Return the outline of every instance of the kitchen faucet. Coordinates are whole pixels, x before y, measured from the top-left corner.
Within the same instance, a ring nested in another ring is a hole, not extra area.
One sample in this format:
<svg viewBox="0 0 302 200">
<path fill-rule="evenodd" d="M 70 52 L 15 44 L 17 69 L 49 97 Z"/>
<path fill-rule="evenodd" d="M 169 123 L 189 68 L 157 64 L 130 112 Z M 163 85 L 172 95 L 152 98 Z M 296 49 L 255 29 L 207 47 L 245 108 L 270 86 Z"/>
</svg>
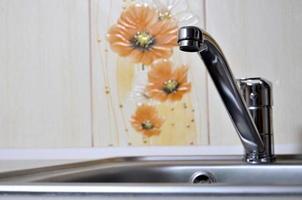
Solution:
<svg viewBox="0 0 302 200">
<path fill-rule="evenodd" d="M 245 150 L 245 154 L 244 158 L 247 163 L 256 164 L 273 162 L 274 159 L 271 126 L 271 100 L 270 96 L 271 90 L 270 86 L 268 82 L 260 78 L 248 79 L 243 79 L 239 81 L 242 88 L 242 94 L 245 94 L 245 99 L 242 97 L 225 57 L 221 49 L 215 40 L 205 31 L 193 26 L 186 26 L 179 29 L 178 42 L 180 50 L 187 52 L 198 52 L 206 67 L 221 97 L 243 145 Z M 261 102 L 260 104 L 254 105 L 253 104 Z M 249 104 L 250 105 L 246 105 L 245 101 Z"/>
</svg>

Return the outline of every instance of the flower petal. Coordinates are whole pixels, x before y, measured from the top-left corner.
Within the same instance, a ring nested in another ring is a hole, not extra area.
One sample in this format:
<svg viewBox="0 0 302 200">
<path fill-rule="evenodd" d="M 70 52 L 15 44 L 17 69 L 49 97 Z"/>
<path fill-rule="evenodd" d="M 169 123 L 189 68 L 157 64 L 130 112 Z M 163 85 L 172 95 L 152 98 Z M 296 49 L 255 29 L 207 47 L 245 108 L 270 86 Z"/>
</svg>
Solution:
<svg viewBox="0 0 302 200">
<path fill-rule="evenodd" d="M 156 57 L 157 59 L 161 59 L 168 58 L 172 55 L 173 52 L 171 48 L 163 46 L 154 45 L 150 50 Z"/>
<path fill-rule="evenodd" d="M 174 20 L 163 20 L 165 21 L 160 21 L 156 23 L 152 24 L 148 27 L 149 32 L 156 37 L 160 35 L 177 35 L 178 28 Z"/>
<path fill-rule="evenodd" d="M 141 62 L 141 60 L 143 56 L 143 52 L 139 50 L 135 49 L 134 49 L 129 56 L 132 58 L 133 62 L 137 63 Z"/>
<path fill-rule="evenodd" d="M 178 91 L 190 92 L 191 90 L 191 83 L 183 83 L 178 89 Z"/>
<path fill-rule="evenodd" d="M 126 56 L 130 55 L 132 51 L 134 51 L 132 47 L 125 43 L 120 42 L 116 42 L 112 44 L 111 45 L 112 50 L 113 50 L 118 53 L 119 56 Z"/>
<path fill-rule="evenodd" d="M 173 73 L 172 72 L 172 63 L 167 60 L 162 60 L 156 63 L 151 66 L 151 69 L 148 74 L 148 78 L 149 82 L 155 81 L 161 79 L 169 79 L 169 77 L 171 77 Z"/>
<path fill-rule="evenodd" d="M 176 69 L 175 70 L 173 75 L 174 79 L 178 81 L 179 83 L 183 83 L 188 81 L 187 80 L 188 67 L 184 65 L 182 65 L 182 66 Z"/>
<path fill-rule="evenodd" d="M 146 51 L 143 53 L 143 57 L 141 58 L 141 62 L 146 65 L 150 65 L 153 61 L 153 55 L 151 54 Z"/>
<path fill-rule="evenodd" d="M 177 46 L 177 34 L 172 34 L 168 35 L 161 35 L 156 37 L 156 40 L 157 44 L 166 46 L 167 47 L 171 47 L 169 48 L 176 46 Z"/>
<path fill-rule="evenodd" d="M 147 130 L 142 133 L 147 137 L 156 136 L 160 134 L 160 130 L 158 129 L 154 129 L 150 130 Z"/>
</svg>

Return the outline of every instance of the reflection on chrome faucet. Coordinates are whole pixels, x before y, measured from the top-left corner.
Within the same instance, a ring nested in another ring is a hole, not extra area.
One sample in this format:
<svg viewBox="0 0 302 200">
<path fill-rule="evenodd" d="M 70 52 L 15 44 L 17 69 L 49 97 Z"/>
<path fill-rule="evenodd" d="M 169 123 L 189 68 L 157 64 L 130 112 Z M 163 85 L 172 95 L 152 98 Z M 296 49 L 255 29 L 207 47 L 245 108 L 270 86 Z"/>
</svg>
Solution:
<svg viewBox="0 0 302 200">
<path fill-rule="evenodd" d="M 188 26 L 182 27 L 179 31 L 178 40 L 180 50 L 188 52 L 198 52 L 206 67 L 225 105 L 245 149 L 245 160 L 249 163 L 268 163 L 273 161 L 274 159 L 271 139 L 268 143 L 260 134 L 246 105 L 241 95 L 231 71 L 221 49 L 214 39 L 209 34 L 204 31 L 202 31 L 197 27 Z"/>
</svg>

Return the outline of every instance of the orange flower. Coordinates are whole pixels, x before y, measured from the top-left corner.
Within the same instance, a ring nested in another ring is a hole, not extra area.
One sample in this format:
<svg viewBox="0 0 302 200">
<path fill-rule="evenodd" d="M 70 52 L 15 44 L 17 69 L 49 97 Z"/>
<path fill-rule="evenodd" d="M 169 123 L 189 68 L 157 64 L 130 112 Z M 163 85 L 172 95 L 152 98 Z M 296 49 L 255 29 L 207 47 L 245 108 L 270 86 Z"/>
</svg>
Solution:
<svg viewBox="0 0 302 200">
<path fill-rule="evenodd" d="M 161 58 L 169 58 L 172 54 L 172 48 L 177 45 L 177 25 L 173 19 L 167 20 L 160 20 L 158 13 L 155 9 L 146 5 L 135 4 L 130 6 L 123 11 L 116 25 L 112 26 L 108 32 L 108 40 L 111 46 L 112 50 L 119 54 L 121 56 L 128 56 L 132 58 L 135 63 L 140 63 L 148 65 L 152 63 L 155 60 Z"/>
<path fill-rule="evenodd" d="M 168 100 L 173 101 L 178 101 L 182 99 L 183 95 L 191 90 L 191 83 L 187 82 L 187 76 L 188 68 L 184 65 L 174 70 L 172 68 L 172 63 L 166 60 L 163 60 L 153 64 L 148 74 L 148 80 L 149 82 L 147 86 L 147 93 L 149 97 L 163 102 Z"/>
<path fill-rule="evenodd" d="M 145 136 L 149 137 L 160 134 L 160 129 L 163 123 L 163 119 L 161 119 L 158 115 L 156 108 L 152 106 L 144 104 L 140 106 L 139 106 L 136 111 L 131 120 L 132 125 L 136 131 L 140 132 Z"/>
</svg>

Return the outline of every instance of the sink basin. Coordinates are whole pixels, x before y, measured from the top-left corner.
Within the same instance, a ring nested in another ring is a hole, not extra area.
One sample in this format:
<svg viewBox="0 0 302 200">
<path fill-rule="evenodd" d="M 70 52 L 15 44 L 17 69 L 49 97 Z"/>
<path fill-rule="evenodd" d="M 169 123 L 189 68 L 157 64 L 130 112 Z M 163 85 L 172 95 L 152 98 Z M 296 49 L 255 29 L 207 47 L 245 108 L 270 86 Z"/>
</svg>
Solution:
<svg viewBox="0 0 302 200">
<path fill-rule="evenodd" d="M 267 165 L 248 165 L 242 161 L 240 156 L 213 156 L 191 157 L 128 157 L 85 162 L 40 168 L 4 173 L 0 174 L 0 192 L 7 194 L 30 193 L 60 193 L 123 194 L 146 194 L 150 195 L 161 194 L 201 195 L 236 196 L 248 195 L 257 197 L 264 196 L 272 196 L 279 197 L 283 195 L 287 197 L 302 198 L 302 156 L 279 156 L 275 163 Z"/>
</svg>

